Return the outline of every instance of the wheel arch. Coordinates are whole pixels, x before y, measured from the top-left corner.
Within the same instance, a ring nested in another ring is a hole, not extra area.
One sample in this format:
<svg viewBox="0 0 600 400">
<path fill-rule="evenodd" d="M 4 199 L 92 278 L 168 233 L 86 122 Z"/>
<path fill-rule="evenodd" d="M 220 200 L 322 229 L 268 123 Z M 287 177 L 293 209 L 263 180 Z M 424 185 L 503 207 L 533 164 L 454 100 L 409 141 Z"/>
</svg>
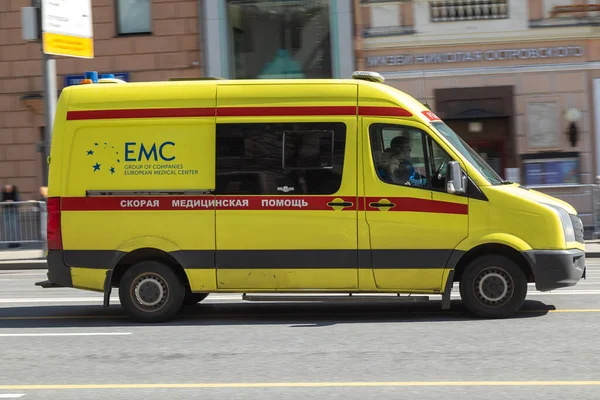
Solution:
<svg viewBox="0 0 600 400">
<path fill-rule="evenodd" d="M 173 255 L 166 251 L 151 247 L 142 247 L 134 250 L 125 254 L 118 260 L 113 269 L 111 277 L 111 286 L 117 287 L 126 271 L 132 266 L 143 261 L 158 261 L 170 267 L 182 281 L 185 287 L 189 287 L 189 280 L 181 263 Z"/>
<path fill-rule="evenodd" d="M 472 261 L 479 257 L 486 255 L 493 254 L 505 256 L 517 264 L 526 275 L 528 284 L 529 283 L 535 282 L 535 279 L 531 262 L 522 252 L 508 245 L 501 243 L 485 243 L 477 246 L 464 253 L 457 261 L 454 270 L 453 282 L 460 282 L 466 268 Z"/>
</svg>

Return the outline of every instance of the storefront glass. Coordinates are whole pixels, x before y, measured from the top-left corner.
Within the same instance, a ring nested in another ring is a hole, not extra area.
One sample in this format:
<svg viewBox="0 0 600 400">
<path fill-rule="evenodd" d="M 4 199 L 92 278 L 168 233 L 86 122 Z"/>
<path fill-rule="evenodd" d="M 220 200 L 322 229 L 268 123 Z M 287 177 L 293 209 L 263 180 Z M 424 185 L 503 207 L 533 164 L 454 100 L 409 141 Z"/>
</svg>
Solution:
<svg viewBox="0 0 600 400">
<path fill-rule="evenodd" d="M 227 0 L 229 27 L 231 69 L 233 77 L 237 79 L 272 78 L 332 78 L 329 12 L 329 0 Z"/>
<path fill-rule="evenodd" d="M 526 154 L 521 156 L 523 162 L 524 174 L 524 185 L 551 185 L 574 184 L 580 184 L 579 175 L 580 171 L 579 158 L 579 154 L 575 152 L 555 152 L 549 153 Z"/>
</svg>

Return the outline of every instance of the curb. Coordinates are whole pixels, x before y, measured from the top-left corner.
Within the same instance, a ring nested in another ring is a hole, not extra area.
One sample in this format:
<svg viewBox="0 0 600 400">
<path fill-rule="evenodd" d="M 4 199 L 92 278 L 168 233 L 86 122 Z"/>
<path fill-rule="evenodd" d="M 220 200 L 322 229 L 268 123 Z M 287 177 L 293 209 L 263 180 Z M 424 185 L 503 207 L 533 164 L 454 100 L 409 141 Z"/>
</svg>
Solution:
<svg viewBox="0 0 600 400">
<path fill-rule="evenodd" d="M 14 261 L 4 261 L 0 262 L 0 271 L 5 270 L 47 270 L 47 264 L 46 260 L 36 260 L 18 261 Z"/>
</svg>

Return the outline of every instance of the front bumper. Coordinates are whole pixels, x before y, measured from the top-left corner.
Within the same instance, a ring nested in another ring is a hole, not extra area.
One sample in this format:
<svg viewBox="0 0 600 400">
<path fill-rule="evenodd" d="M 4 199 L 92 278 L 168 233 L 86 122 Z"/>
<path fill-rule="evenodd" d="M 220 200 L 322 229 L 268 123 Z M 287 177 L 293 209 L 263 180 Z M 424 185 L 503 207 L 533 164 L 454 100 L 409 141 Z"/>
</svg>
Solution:
<svg viewBox="0 0 600 400">
<path fill-rule="evenodd" d="M 535 286 L 538 291 L 548 291 L 565 287 L 574 286 L 580 279 L 585 277 L 586 268 L 585 263 L 585 251 L 577 249 L 569 250 L 537 250 L 525 252 L 530 261 L 535 279 Z"/>
</svg>

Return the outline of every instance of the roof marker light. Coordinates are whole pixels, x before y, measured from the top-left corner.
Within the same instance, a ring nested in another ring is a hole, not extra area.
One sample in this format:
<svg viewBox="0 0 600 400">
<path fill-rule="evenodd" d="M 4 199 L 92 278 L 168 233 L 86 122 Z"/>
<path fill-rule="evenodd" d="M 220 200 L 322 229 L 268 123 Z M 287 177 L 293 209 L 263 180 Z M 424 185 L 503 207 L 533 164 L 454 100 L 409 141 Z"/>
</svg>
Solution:
<svg viewBox="0 0 600 400">
<path fill-rule="evenodd" d="M 84 80 L 91 80 L 93 84 L 94 83 L 98 83 L 98 72 L 94 71 L 88 71 L 84 73 Z"/>
<path fill-rule="evenodd" d="M 380 83 L 384 83 L 385 82 L 385 78 L 380 74 L 376 72 L 370 71 L 354 71 L 352 74 L 352 78 L 355 79 L 363 80 Z"/>
<path fill-rule="evenodd" d="M 112 78 L 100 78 L 99 81 L 100 84 L 108 83 L 121 84 L 128 83 L 125 81 L 120 79 Z"/>
</svg>

